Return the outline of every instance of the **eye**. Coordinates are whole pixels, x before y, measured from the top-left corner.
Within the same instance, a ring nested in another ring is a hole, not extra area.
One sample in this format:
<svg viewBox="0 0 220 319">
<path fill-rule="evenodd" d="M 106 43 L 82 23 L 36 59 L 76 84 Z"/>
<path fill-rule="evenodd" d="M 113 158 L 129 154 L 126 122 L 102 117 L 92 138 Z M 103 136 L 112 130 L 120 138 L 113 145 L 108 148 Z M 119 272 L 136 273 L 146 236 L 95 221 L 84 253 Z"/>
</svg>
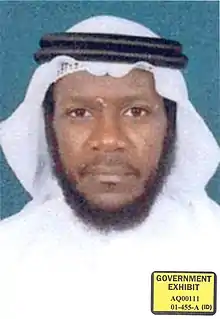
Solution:
<svg viewBox="0 0 220 319">
<path fill-rule="evenodd" d="M 125 112 L 124 113 L 125 116 L 134 117 L 141 117 L 146 116 L 150 113 L 147 109 L 146 111 L 146 108 L 138 107 L 133 107 L 129 109 Z"/>
<path fill-rule="evenodd" d="M 75 109 L 70 111 L 69 114 L 71 117 L 78 118 L 87 118 L 92 116 L 90 112 L 83 108 L 77 108 Z"/>
</svg>

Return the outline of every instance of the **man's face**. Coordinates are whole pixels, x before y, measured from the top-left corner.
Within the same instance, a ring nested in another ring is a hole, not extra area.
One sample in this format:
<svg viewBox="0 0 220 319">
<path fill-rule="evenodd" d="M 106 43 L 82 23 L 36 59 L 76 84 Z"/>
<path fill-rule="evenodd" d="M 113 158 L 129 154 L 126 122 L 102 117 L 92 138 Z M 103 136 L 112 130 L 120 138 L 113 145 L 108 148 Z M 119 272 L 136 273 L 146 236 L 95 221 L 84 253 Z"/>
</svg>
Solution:
<svg viewBox="0 0 220 319">
<path fill-rule="evenodd" d="M 45 100 L 46 106 L 52 98 L 53 110 L 52 119 L 50 113 L 45 113 L 47 137 L 54 165 L 54 172 L 62 189 L 66 201 L 76 214 L 84 223 L 103 231 L 129 229 L 141 224 L 146 218 L 161 188 L 174 160 L 173 155 L 175 136 L 174 130 L 168 123 L 163 98 L 156 92 L 153 75 L 148 72 L 140 70 L 134 70 L 122 78 L 115 78 L 108 76 L 95 76 L 83 71 L 67 75 L 54 84 L 51 93 Z"/>
<path fill-rule="evenodd" d="M 54 95 L 55 105 L 54 124 L 61 160 L 69 180 L 77 184 L 77 189 L 82 193 L 90 203 L 105 210 L 110 211 L 118 210 L 122 206 L 131 202 L 143 193 L 146 181 L 155 173 L 161 153 L 167 122 L 162 99 L 156 92 L 153 77 L 151 73 L 138 70 L 134 70 L 122 78 L 113 78 L 109 76 L 95 76 L 85 72 L 79 72 L 68 75 L 57 82 L 55 86 Z"/>
</svg>

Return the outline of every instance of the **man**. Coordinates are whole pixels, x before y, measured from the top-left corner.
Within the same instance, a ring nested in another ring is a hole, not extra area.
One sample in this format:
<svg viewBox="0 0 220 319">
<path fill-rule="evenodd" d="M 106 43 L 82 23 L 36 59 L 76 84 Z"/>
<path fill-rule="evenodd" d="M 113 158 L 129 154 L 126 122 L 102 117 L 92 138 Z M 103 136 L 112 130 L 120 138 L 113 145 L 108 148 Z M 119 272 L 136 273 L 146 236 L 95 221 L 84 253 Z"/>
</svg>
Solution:
<svg viewBox="0 0 220 319">
<path fill-rule="evenodd" d="M 220 228 L 220 215 L 218 206 L 206 195 L 205 186 L 216 170 L 220 156 L 219 148 L 212 135 L 189 101 L 184 80 L 180 72 L 168 66 L 171 60 L 175 65 L 180 52 L 163 54 L 160 58 L 162 66 L 157 66 L 158 48 L 147 58 L 155 63 L 144 60 L 145 54 L 136 51 L 141 45 L 129 42 L 129 51 L 121 53 L 121 47 L 127 48 L 128 36 L 136 36 L 141 42 L 150 37 L 150 46 L 157 36 L 148 29 L 134 22 L 115 17 L 101 16 L 82 21 L 69 30 L 64 38 L 44 38 L 41 42 L 41 49 L 34 58 L 43 63 L 34 74 L 23 102 L 12 116 L 1 126 L 1 142 L 7 159 L 19 179 L 33 199 L 20 213 L 1 222 L 0 231 L 1 258 L 0 313 L 2 318 L 140 318 L 152 318 L 160 309 L 166 318 L 180 311 L 204 313 L 216 311 L 216 302 L 210 305 L 207 301 L 216 299 L 216 287 L 209 277 L 211 288 L 203 303 L 208 304 L 210 310 L 204 310 L 201 304 L 194 304 L 178 310 L 178 301 L 161 309 L 155 308 L 162 296 L 153 293 L 155 289 L 151 276 L 154 271 L 201 272 L 219 272 L 218 256 L 213 253 Z M 180 275 L 178 284 L 174 282 L 164 294 L 176 289 L 169 299 L 176 298 L 184 277 Z M 202 298 L 200 286 L 181 286 L 180 290 L 190 297 L 191 287 L 196 291 L 198 300 Z M 83 40 L 75 39 L 80 49 L 67 44 L 74 37 L 78 37 L 85 33 Z M 108 47 L 117 40 L 121 41 L 112 52 Z M 142 57 L 134 62 L 121 60 L 135 57 Z M 196 285 L 200 285 L 201 279 L 198 274 L 197 280 Z M 92 39 L 89 34 L 100 34 Z M 180 55 L 180 61 L 185 61 L 185 57 Z M 159 42 L 164 47 L 168 42 Z M 171 277 L 156 277 L 165 280 Z M 109 55 L 113 60 L 106 60 Z"/>
</svg>

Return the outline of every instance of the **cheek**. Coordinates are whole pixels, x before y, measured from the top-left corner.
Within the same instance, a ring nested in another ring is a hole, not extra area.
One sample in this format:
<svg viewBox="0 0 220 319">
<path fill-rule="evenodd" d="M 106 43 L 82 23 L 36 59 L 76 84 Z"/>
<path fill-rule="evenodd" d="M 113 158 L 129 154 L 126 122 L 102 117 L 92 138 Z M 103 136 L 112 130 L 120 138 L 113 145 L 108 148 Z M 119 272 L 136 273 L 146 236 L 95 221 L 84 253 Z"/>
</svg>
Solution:
<svg viewBox="0 0 220 319">
<path fill-rule="evenodd" d="M 83 146 L 88 138 L 90 133 L 90 129 L 84 129 L 86 128 L 81 126 L 77 127 L 70 124 L 70 123 L 55 121 L 54 123 L 54 127 L 57 139 L 60 157 L 66 171 L 74 175 L 75 175 L 75 171 L 78 164 L 82 162 L 83 158 L 82 157 Z"/>
<path fill-rule="evenodd" d="M 134 130 L 130 130 L 130 138 L 135 146 L 136 150 L 136 154 L 139 159 L 140 163 L 144 170 L 148 170 L 156 168 L 160 158 L 162 152 L 164 137 L 166 133 L 166 126 L 167 128 L 166 118 L 165 120 L 152 122 L 137 128 Z"/>
</svg>

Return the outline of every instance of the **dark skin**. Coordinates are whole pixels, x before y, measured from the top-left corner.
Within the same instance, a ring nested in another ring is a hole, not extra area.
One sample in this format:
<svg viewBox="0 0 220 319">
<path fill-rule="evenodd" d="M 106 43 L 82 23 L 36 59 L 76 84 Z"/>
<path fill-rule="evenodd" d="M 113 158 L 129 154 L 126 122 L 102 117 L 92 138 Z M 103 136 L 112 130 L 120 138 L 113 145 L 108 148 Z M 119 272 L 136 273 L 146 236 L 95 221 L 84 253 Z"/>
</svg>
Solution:
<svg viewBox="0 0 220 319">
<path fill-rule="evenodd" d="M 85 72 L 79 72 L 68 75 L 59 80 L 54 87 L 54 95 L 55 109 L 53 119 L 53 128 L 56 136 L 60 159 L 67 179 L 75 185 L 77 190 L 82 194 L 91 205 L 103 211 L 114 213 L 139 198 L 145 191 L 147 182 L 152 183 L 157 172 L 158 164 L 160 160 L 167 127 L 167 119 L 162 98 L 156 91 L 153 75 L 149 72 L 138 70 L 133 70 L 122 78 L 113 78 L 109 76 L 95 76 Z"/>
</svg>

